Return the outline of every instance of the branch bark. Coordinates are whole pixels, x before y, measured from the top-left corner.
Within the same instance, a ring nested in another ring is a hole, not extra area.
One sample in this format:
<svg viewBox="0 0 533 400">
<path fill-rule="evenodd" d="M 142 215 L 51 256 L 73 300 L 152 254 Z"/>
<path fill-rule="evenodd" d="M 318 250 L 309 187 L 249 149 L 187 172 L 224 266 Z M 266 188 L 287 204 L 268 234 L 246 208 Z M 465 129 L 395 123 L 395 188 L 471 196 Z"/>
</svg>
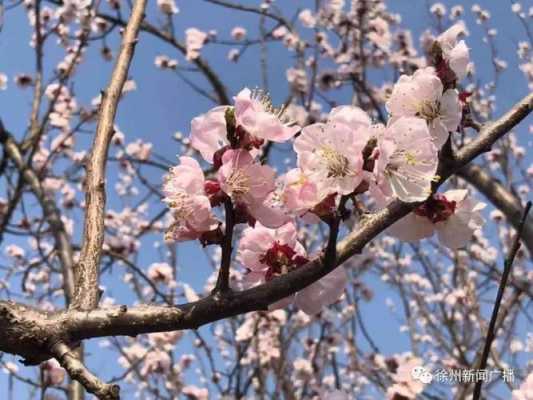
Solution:
<svg viewBox="0 0 533 400">
<path fill-rule="evenodd" d="M 100 108 L 100 115 L 92 148 L 86 167 L 87 171 L 85 184 L 86 196 L 86 207 L 83 240 L 80 258 L 76 272 L 76 289 L 72 307 L 76 309 L 90 310 L 97 306 L 99 299 L 98 285 L 99 277 L 99 268 L 104 238 L 104 223 L 106 198 L 105 189 L 105 173 L 108 150 L 113 133 L 113 125 L 123 88 L 133 56 L 139 30 L 143 19 L 147 0 L 137 0 L 132 9 L 131 15 L 124 32 L 120 51 L 107 89 L 102 95 L 102 102 Z"/>
<path fill-rule="evenodd" d="M 465 180 L 472 185 L 479 191 L 497 208 L 503 213 L 514 228 L 518 230 L 524 210 L 519 200 L 514 196 L 500 183 L 489 174 L 477 165 L 467 165 L 458 171 L 457 175 Z M 522 239 L 527 248 L 530 255 L 533 259 L 533 219 L 530 215 L 525 222 L 523 227 L 524 233 Z"/>
<path fill-rule="evenodd" d="M 93 394 L 102 400 L 116 400 L 120 398 L 120 387 L 115 384 L 106 384 L 88 370 L 71 349 L 64 343 L 60 341 L 54 344 L 51 349 L 52 353 L 64 369 L 66 370 L 70 377 L 81 383 L 88 392 Z"/>
</svg>

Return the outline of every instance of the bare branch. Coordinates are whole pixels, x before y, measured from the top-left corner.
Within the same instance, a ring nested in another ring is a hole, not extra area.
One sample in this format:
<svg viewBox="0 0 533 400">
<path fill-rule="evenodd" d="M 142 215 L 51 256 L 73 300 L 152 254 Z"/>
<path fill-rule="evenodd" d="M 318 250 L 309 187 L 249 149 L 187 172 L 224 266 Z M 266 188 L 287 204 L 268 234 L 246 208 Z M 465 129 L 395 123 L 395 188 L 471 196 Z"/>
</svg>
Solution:
<svg viewBox="0 0 533 400">
<path fill-rule="evenodd" d="M 55 245 L 62 267 L 65 294 L 67 301 L 67 305 L 72 300 L 74 288 L 73 267 L 73 255 L 70 238 L 62 221 L 60 212 L 54 200 L 50 195 L 46 193 L 42 186 L 41 181 L 33 169 L 28 166 L 23 158 L 21 150 L 12 135 L 7 132 L 0 121 L 0 140 L 3 144 L 8 156 L 12 159 L 23 178 L 31 188 L 41 205 L 44 216 L 50 226 L 55 241 Z"/>
<path fill-rule="evenodd" d="M 230 99 L 223 84 L 220 79 L 207 62 L 200 57 L 193 60 L 192 61 L 204 75 L 211 85 L 217 96 L 219 105 L 226 105 L 230 104 Z M 162 31 L 145 21 L 141 25 L 141 30 L 150 34 L 163 40 L 181 52 L 182 54 L 186 54 L 186 47 L 170 34 Z M 98 17 L 118 25 L 123 25 L 126 23 L 119 18 L 105 14 L 98 14 Z"/>
<path fill-rule="evenodd" d="M 87 165 L 87 172 L 85 185 L 86 195 L 86 208 L 84 234 L 82 248 L 76 276 L 76 292 L 72 307 L 79 309 L 91 309 L 96 307 L 99 299 L 98 284 L 99 267 L 104 237 L 104 222 L 106 197 L 105 192 L 105 173 L 108 150 L 113 131 L 114 121 L 119 101 L 132 59 L 147 0 L 137 0 L 132 10 L 130 18 L 123 35 L 121 49 L 110 80 L 107 90 L 103 93 L 99 119 L 91 152 Z"/>
<path fill-rule="evenodd" d="M 519 228 L 524 211 L 520 201 L 514 196 L 500 183 L 488 173 L 476 165 L 468 165 L 459 170 L 457 174 L 472 185 L 486 197 L 497 208 L 503 213 L 511 224 L 515 229 Z M 531 257 L 533 258 L 533 220 L 530 215 L 523 226 L 524 233 L 522 239 L 528 250 Z"/>
<path fill-rule="evenodd" d="M 477 369 L 481 370 L 486 368 L 489 355 L 492 343 L 495 337 L 495 329 L 499 311 L 505 289 L 512 267 L 515 258 L 520 247 L 520 241 L 523 234 L 524 228 L 532 203 L 528 202 L 526 206 L 518 229 L 508 256 L 505 261 L 504 267 L 493 310 L 491 317 L 483 350 Z M 472 399 L 476 400 L 480 399 L 483 380 L 478 380 L 476 382 Z"/>
<path fill-rule="evenodd" d="M 67 372 L 71 378 L 81 383 L 88 392 L 93 394 L 102 400 L 115 400 L 120 398 L 120 387 L 115 384 L 107 384 L 103 382 L 97 377 L 91 373 L 77 357 L 71 349 L 64 343 L 60 341 L 51 346 L 51 350 L 53 355 Z"/>
</svg>

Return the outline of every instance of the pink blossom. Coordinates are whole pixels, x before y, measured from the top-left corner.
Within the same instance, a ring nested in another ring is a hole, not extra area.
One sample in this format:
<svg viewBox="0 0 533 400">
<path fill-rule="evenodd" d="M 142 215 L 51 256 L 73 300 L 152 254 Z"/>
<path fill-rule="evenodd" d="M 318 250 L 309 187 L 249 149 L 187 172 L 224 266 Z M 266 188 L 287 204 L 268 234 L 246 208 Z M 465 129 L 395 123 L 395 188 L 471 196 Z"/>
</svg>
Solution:
<svg viewBox="0 0 533 400">
<path fill-rule="evenodd" d="M 236 208 L 256 219 L 266 226 L 274 228 L 279 226 L 285 222 L 285 219 L 280 217 L 268 204 L 269 196 L 275 189 L 275 185 L 274 181 L 275 173 L 271 167 L 255 162 L 249 152 L 242 150 L 227 150 L 222 157 L 222 165 L 218 172 L 218 180 L 222 191 L 226 194 L 231 197 Z"/>
<path fill-rule="evenodd" d="M 140 160 L 146 160 L 150 157 L 152 148 L 152 144 L 143 142 L 143 141 L 139 139 L 134 142 L 128 144 L 125 150 L 128 155 L 133 158 Z"/>
<path fill-rule="evenodd" d="M 216 152 L 229 144 L 227 137 L 227 131 L 225 117 L 225 113 L 228 108 L 227 106 L 220 106 L 212 109 L 206 113 L 194 118 L 191 123 L 191 146 L 201 153 L 202 157 L 208 162 L 213 163 L 213 158 Z"/>
<path fill-rule="evenodd" d="M 444 60 L 453 71 L 460 82 L 466 75 L 469 62 L 469 50 L 464 41 L 462 40 L 458 41 L 459 36 L 466 33 L 466 28 L 463 21 L 460 21 L 436 38 L 441 48 Z"/>
<path fill-rule="evenodd" d="M 314 28 L 316 24 L 316 17 L 315 17 L 310 9 L 304 9 L 299 13 L 298 17 L 303 26 L 307 28 Z"/>
<path fill-rule="evenodd" d="M 40 364 L 40 367 L 43 374 L 43 381 L 44 385 L 49 386 L 58 386 L 62 384 L 66 375 L 65 370 L 60 366 L 59 362 L 55 359 L 50 359 Z"/>
<path fill-rule="evenodd" d="M 7 89 L 7 85 L 8 79 L 6 74 L 2 73 L 0 73 L 0 90 L 5 90 Z"/>
<path fill-rule="evenodd" d="M 398 396 L 410 400 L 416 400 L 417 396 L 423 391 L 425 385 L 422 380 L 426 380 L 425 376 L 421 378 L 422 373 L 423 375 L 430 374 L 422 366 L 422 360 L 405 353 L 404 355 L 397 357 L 398 366 L 392 377 L 394 383 L 387 391 L 387 395 L 389 399 L 394 399 Z M 429 379 L 431 382 L 431 375 L 429 375 Z"/>
<path fill-rule="evenodd" d="M 366 142 L 369 138 L 368 129 L 371 125 L 372 121 L 366 112 L 357 107 L 348 105 L 334 107 L 329 113 L 327 122 L 331 124 L 343 124 L 355 131 L 355 135 L 359 138 L 364 139 Z"/>
<path fill-rule="evenodd" d="M 318 186 L 324 188 L 329 193 L 349 194 L 354 191 L 362 180 L 362 170 L 363 164 L 362 151 L 367 141 L 358 135 L 344 123 L 318 123 L 305 127 L 300 136 L 294 141 L 294 148 L 298 157 L 298 166 L 307 177 Z"/>
<path fill-rule="evenodd" d="M 165 195 L 164 201 L 168 204 L 171 209 L 174 222 L 167 232 L 165 239 L 179 241 L 190 240 L 199 238 L 203 233 L 216 229 L 218 225 L 218 221 L 213 216 L 209 199 L 206 195 L 204 190 L 205 180 L 204 175 L 197 161 L 189 157 L 180 157 L 180 165 L 172 168 L 169 175 L 165 176 L 165 182 L 163 186 L 163 191 Z"/>
<path fill-rule="evenodd" d="M 280 111 L 274 108 L 269 97 L 261 91 L 252 92 L 249 88 L 245 88 L 234 98 L 235 106 L 235 114 L 237 126 L 244 128 L 246 132 L 254 137 L 275 142 L 284 142 L 291 138 L 300 130 L 300 126 L 286 126 L 280 119 L 281 116 Z"/>
<path fill-rule="evenodd" d="M 378 126 L 374 127 L 374 134 L 377 139 L 377 145 L 373 155 L 375 162 L 370 189 L 371 193 L 380 205 L 386 203 L 388 198 L 395 197 L 406 202 L 424 201 L 431 192 L 431 183 L 436 179 L 435 175 L 438 163 L 437 150 L 424 120 L 412 117 L 401 117 L 386 128 Z"/>
<path fill-rule="evenodd" d="M 147 275 L 150 279 L 156 282 L 161 282 L 167 284 L 173 283 L 173 269 L 169 264 L 165 263 L 154 263 L 149 267 Z"/>
<path fill-rule="evenodd" d="M 197 59 L 200 55 L 200 51 L 204 45 L 206 41 L 208 36 L 206 33 L 195 28 L 190 28 L 185 31 L 186 37 L 186 59 L 190 61 Z"/>
<path fill-rule="evenodd" d="M 290 222 L 276 229 L 269 229 L 259 224 L 252 228 L 245 229 L 239 245 L 237 258 L 240 263 L 250 270 L 245 279 L 248 285 L 253 285 L 268 281 L 275 277 L 289 272 L 307 263 L 306 251 L 297 239 L 297 231 L 294 223 Z M 271 307 L 275 308 L 282 307 L 293 301 L 295 305 L 308 314 L 316 314 L 325 306 L 334 303 L 343 293 L 346 281 L 346 276 L 343 268 L 338 268 L 320 280 L 302 290 L 295 295 L 281 300 Z"/>
<path fill-rule="evenodd" d="M 9 244 L 5 249 L 5 254 L 10 257 L 20 259 L 24 257 L 25 253 L 24 249 L 16 245 L 12 244 Z"/>
<path fill-rule="evenodd" d="M 185 395 L 190 399 L 193 400 L 208 400 L 209 398 L 209 394 L 208 389 L 204 388 L 199 388 L 193 385 L 189 385 L 184 387 L 183 386 L 182 393 Z"/>
<path fill-rule="evenodd" d="M 533 373 L 530 373 L 525 379 L 519 388 L 520 389 L 513 390 L 512 395 L 512 400 L 533 400 Z"/>
<path fill-rule="evenodd" d="M 168 15 L 176 14 L 180 11 L 176 5 L 174 0 L 157 0 L 157 4 L 161 12 Z"/>
<path fill-rule="evenodd" d="M 297 125 L 290 126 L 282 121 L 281 111 L 274 108 L 269 98 L 262 91 L 255 91 L 245 88 L 234 98 L 234 107 L 224 106 L 215 107 L 207 113 L 193 119 L 191 125 L 191 146 L 200 152 L 205 160 L 211 163 L 217 163 L 215 155 L 229 145 L 226 112 L 230 110 L 234 110 L 236 138 L 239 142 L 236 147 L 244 148 L 250 151 L 253 156 L 258 154 L 257 148 L 261 146 L 264 140 L 268 140 L 276 142 L 283 142 L 291 138 L 301 129 Z"/>
<path fill-rule="evenodd" d="M 246 36 L 247 31 L 246 30 L 245 28 L 237 26 L 238 27 L 233 28 L 231 32 L 231 36 L 232 36 L 234 40 L 239 41 L 243 40 Z"/>
<path fill-rule="evenodd" d="M 441 148 L 448 138 L 450 132 L 455 132 L 462 118 L 462 109 L 457 90 L 448 88 L 443 94 L 443 85 L 432 67 L 416 70 L 413 76 L 402 75 L 394 86 L 392 94 L 386 104 L 388 110 L 391 114 L 393 121 L 403 116 L 411 117 L 416 116 L 425 119 L 428 124 L 430 133 L 434 140 L 437 147 Z"/>
<path fill-rule="evenodd" d="M 304 214 L 315 207 L 328 194 L 325 192 L 321 192 L 315 183 L 305 176 L 299 168 L 295 168 L 290 170 L 279 179 L 283 182 L 283 188 L 281 198 L 286 209 L 293 214 L 300 216 Z"/>
<path fill-rule="evenodd" d="M 432 236 L 436 232 L 441 244 L 452 249 L 463 247 L 471 238 L 474 231 L 482 226 L 484 222 L 480 212 L 485 207 L 484 203 L 477 202 L 471 198 L 467 197 L 467 190 L 457 189 L 434 195 L 412 213 L 397 222 L 389 228 L 389 232 L 401 240 L 408 241 L 415 241 Z"/>
<path fill-rule="evenodd" d="M 347 277 L 344 269 L 341 265 L 329 273 L 319 280 L 310 285 L 296 294 L 295 305 L 307 314 L 312 315 L 317 314 L 323 307 L 334 303 L 343 295 L 347 281 Z"/>
<path fill-rule="evenodd" d="M 144 358 L 142 367 L 140 371 L 140 375 L 146 376 L 150 374 L 164 374 L 169 372 L 171 368 L 172 362 L 167 352 L 157 349 L 148 352 Z"/>
</svg>

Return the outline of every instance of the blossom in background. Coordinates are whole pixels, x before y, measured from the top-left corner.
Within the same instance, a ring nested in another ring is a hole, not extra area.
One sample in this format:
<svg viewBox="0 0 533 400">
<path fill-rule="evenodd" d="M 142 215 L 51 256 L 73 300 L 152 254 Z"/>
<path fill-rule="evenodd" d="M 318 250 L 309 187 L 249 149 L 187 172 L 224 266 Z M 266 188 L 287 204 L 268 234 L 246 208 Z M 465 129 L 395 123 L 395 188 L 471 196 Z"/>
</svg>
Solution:
<svg viewBox="0 0 533 400">
<path fill-rule="evenodd" d="M 396 357 L 395 357 L 394 361 L 398 366 L 392 375 L 393 385 L 387 389 L 387 398 L 393 400 L 398 398 L 409 400 L 416 400 L 418 395 L 422 392 L 425 386 L 424 381 L 423 383 L 424 378 L 420 379 L 420 375 L 416 373 L 425 369 L 422 366 L 422 360 L 407 353 Z"/>
<path fill-rule="evenodd" d="M 301 135 L 294 141 L 294 149 L 297 154 L 298 166 L 307 177 L 318 186 L 330 193 L 348 194 L 354 191 L 362 180 L 362 170 L 363 164 L 362 151 L 366 143 L 364 138 L 355 134 L 356 132 L 343 123 L 317 123 L 303 128 Z"/>
<path fill-rule="evenodd" d="M 405 202 L 423 201 L 431 194 L 431 183 L 436 179 L 435 175 L 438 163 L 437 149 L 429 132 L 426 122 L 420 118 L 408 117 L 401 117 L 386 128 L 378 126 L 374 127 L 374 134 L 377 139 L 377 146 L 374 150 L 373 155 L 375 162 L 370 188 L 371 193 L 381 207 L 392 197 L 396 197 Z"/>
<path fill-rule="evenodd" d="M 243 40 L 246 36 L 247 32 L 245 28 L 238 26 L 234 28 L 233 28 L 231 32 L 231 35 L 234 40 L 239 41 Z"/>
<path fill-rule="evenodd" d="M 437 37 L 437 41 L 442 51 L 442 56 L 448 67 L 454 72 L 457 79 L 459 81 L 465 78 L 467 71 L 468 65 L 470 61 L 469 56 L 469 50 L 464 40 L 458 40 L 459 36 L 467 32 L 463 21 L 460 21 L 454 25 Z"/>
<path fill-rule="evenodd" d="M 204 388 L 200 388 L 196 386 L 192 385 L 188 385 L 184 387 L 183 386 L 182 393 L 183 394 L 188 398 L 196 400 L 208 400 L 209 398 L 209 393 L 208 389 Z"/>
<path fill-rule="evenodd" d="M 43 384 L 46 386 L 58 386 L 62 384 L 64 380 L 66 375 L 66 371 L 61 367 L 58 361 L 54 357 L 40 364 L 40 366 L 43 376 Z"/>
<path fill-rule="evenodd" d="M 204 45 L 208 37 L 207 33 L 206 33 L 195 28 L 190 28 L 185 31 L 186 39 L 186 59 L 190 61 L 197 59 L 200 55 L 200 51 Z"/>
<path fill-rule="evenodd" d="M 170 284 L 174 281 L 174 277 L 173 268 L 169 264 L 165 263 L 153 263 L 148 270 L 147 276 L 152 280 L 157 283 L 162 282 L 160 283 Z"/>
<path fill-rule="evenodd" d="M 135 159 L 143 161 L 149 159 L 153 144 L 145 142 L 139 139 L 134 142 L 128 144 L 125 149 L 126 154 L 131 157 Z"/>
<path fill-rule="evenodd" d="M 512 393 L 512 400 L 533 400 L 533 373 L 530 373 L 524 380 L 519 389 L 513 390 Z"/>
<path fill-rule="evenodd" d="M 305 250 L 297 238 L 296 226 L 292 221 L 276 229 L 269 229 L 259 224 L 252 228 L 245 229 L 239 245 L 237 259 L 244 266 L 250 270 L 245 279 L 247 284 L 251 286 L 268 281 L 277 276 L 285 274 L 303 265 L 308 262 Z M 342 295 L 346 282 L 346 275 L 343 268 L 337 268 L 326 276 L 297 293 L 272 305 L 271 308 L 277 308 L 285 306 L 292 302 L 299 308 L 309 314 L 316 314 L 325 306 L 333 303 Z"/>
<path fill-rule="evenodd" d="M 157 4 L 161 12 L 168 15 L 176 14 L 180 11 L 179 10 L 174 0 L 157 0 Z"/>
<path fill-rule="evenodd" d="M 177 60 L 169 58 L 168 56 L 164 55 L 157 55 L 154 61 L 155 66 L 161 69 L 176 69 L 176 68 L 178 64 Z"/>
<path fill-rule="evenodd" d="M 422 118 L 427 121 L 430 133 L 439 150 L 449 137 L 448 132 L 455 132 L 462 118 L 462 109 L 457 90 L 448 88 L 443 94 L 443 86 L 433 67 L 416 70 L 413 76 L 402 75 L 394 86 L 390 97 L 386 104 L 388 110 L 391 114 L 392 122 L 403 116 Z"/>
<path fill-rule="evenodd" d="M 209 199 L 206 195 L 204 188 L 205 184 L 204 174 L 197 161 L 189 157 L 180 157 L 180 165 L 173 167 L 165 178 L 163 189 L 165 196 L 164 200 L 170 208 L 174 222 L 168 230 L 166 234 L 166 239 L 176 241 L 191 240 L 199 238 L 203 233 L 214 230 L 218 227 L 218 222 L 213 216 Z"/>
<path fill-rule="evenodd" d="M 8 79 L 6 74 L 0 73 L 0 90 L 5 90 L 7 89 L 7 85 Z"/>
<path fill-rule="evenodd" d="M 142 366 L 140 370 L 140 374 L 145 377 L 151 374 L 165 374 L 169 372 L 172 366 L 172 361 L 168 353 L 168 352 L 157 349 L 148 352 L 144 357 Z"/>
<path fill-rule="evenodd" d="M 441 194 L 435 194 L 413 212 L 394 224 L 389 229 L 389 233 L 403 241 L 415 241 L 432 236 L 436 232 L 441 244 L 455 250 L 466 245 L 471 238 L 474 231 L 482 226 L 484 222 L 480 212 L 485 207 L 484 203 L 478 202 L 467 196 L 467 190 L 457 189 L 448 191 Z"/>
</svg>

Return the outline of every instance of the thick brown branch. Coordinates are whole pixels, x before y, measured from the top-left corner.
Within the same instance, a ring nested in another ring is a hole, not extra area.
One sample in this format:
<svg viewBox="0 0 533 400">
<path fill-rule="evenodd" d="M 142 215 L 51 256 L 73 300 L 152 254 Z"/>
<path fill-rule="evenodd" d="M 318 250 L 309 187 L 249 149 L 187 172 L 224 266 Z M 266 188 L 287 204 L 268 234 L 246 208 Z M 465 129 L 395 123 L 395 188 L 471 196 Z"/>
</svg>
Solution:
<svg viewBox="0 0 533 400">
<path fill-rule="evenodd" d="M 144 15 L 147 0 L 137 0 L 132 10 L 131 15 L 123 35 L 121 48 L 107 90 L 103 93 L 96 133 L 87 166 L 87 172 L 85 184 L 86 198 L 86 204 L 85 223 L 82 248 L 76 276 L 77 280 L 75 296 L 72 307 L 79 309 L 91 309 L 97 306 L 99 297 L 98 290 L 98 283 L 99 267 L 104 237 L 104 222 L 106 197 L 105 192 L 105 173 L 108 150 L 113 131 L 114 120 L 123 88 L 133 56 L 138 34 Z"/>
<path fill-rule="evenodd" d="M 512 226 L 516 229 L 519 227 L 524 210 L 519 200 L 514 196 L 500 183 L 489 174 L 477 165 L 468 165 L 459 170 L 457 174 L 471 184 L 479 191 L 497 208 L 504 214 Z M 524 225 L 524 233 L 522 239 L 528 250 L 531 258 L 533 258 L 533 218 L 529 216 Z"/>
</svg>

